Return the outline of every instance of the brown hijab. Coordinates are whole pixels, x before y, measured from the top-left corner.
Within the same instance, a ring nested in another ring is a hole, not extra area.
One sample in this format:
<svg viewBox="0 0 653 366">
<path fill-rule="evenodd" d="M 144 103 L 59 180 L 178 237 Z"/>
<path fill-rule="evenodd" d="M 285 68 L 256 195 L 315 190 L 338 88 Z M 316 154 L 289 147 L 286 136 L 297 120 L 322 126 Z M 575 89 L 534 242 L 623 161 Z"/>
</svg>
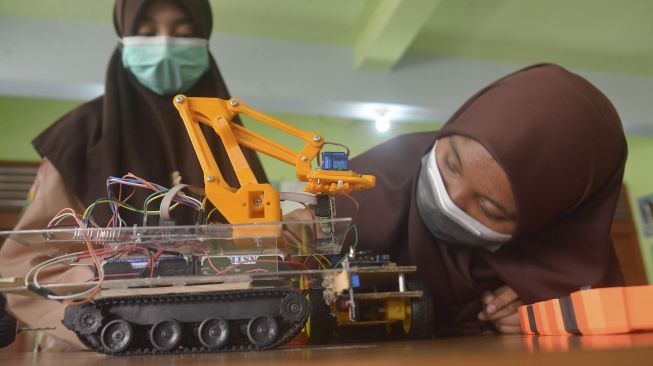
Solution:
<svg viewBox="0 0 653 366">
<path fill-rule="evenodd" d="M 527 303 L 564 295 L 587 285 L 595 287 L 621 285 L 623 280 L 611 243 L 610 228 L 621 184 L 627 152 L 626 142 L 617 112 L 607 98 L 586 80 L 556 65 L 540 64 L 519 71 L 495 82 L 476 94 L 459 109 L 439 132 L 403 135 L 376 147 L 352 160 L 351 169 L 377 175 L 377 188 L 355 193 L 361 207 L 356 220 L 359 229 L 362 247 L 391 254 L 400 263 L 417 265 L 419 277 L 433 293 L 437 331 L 442 332 L 480 329 L 476 316 L 481 309 L 480 298 L 483 291 L 494 289 L 504 284 L 510 286 Z M 506 172 L 515 198 L 517 210 L 517 228 L 512 240 L 495 253 L 479 249 L 470 249 L 434 238 L 422 222 L 415 203 L 416 184 L 420 169 L 422 156 L 430 151 L 436 139 L 453 134 L 463 135 L 478 141 L 489 151 Z M 343 201 L 338 210 L 341 216 L 353 215 L 353 208 Z"/>
<path fill-rule="evenodd" d="M 33 144 L 39 153 L 51 161 L 85 206 L 106 195 L 106 179 L 110 176 L 122 176 L 129 171 L 148 180 L 166 186 L 171 186 L 171 173 L 177 171 L 181 174 L 183 183 L 203 187 L 203 174 L 182 121 L 172 102 L 172 96 L 158 96 L 139 84 L 130 72 L 123 68 L 121 60 L 121 47 L 117 46 L 110 60 L 105 83 L 105 95 L 82 105 L 61 118 L 34 140 Z M 119 37 L 135 35 L 137 22 L 141 12 L 147 4 L 148 0 L 116 0 L 113 24 Z M 183 92 L 189 96 L 214 97 L 226 99 L 230 96 L 215 61 L 210 56 L 210 68 L 190 90 Z M 198 37 L 209 38 L 212 30 L 212 15 L 208 0 L 186 0 L 177 2 L 187 13 L 194 24 Z M 211 133 L 206 136 L 225 178 L 233 186 L 237 186 L 237 180 L 229 162 L 225 149 L 218 137 Z M 267 181 L 264 171 L 256 154 L 252 150 L 243 149 L 246 156 L 259 182 Z M 105 209 L 93 213 L 99 223 L 108 220 L 109 211 Z M 141 192 L 130 201 L 140 205 L 146 196 L 147 192 Z M 128 224 L 140 224 L 140 217 L 127 215 Z M 192 223 L 192 215 L 184 218 L 177 215 L 178 222 Z"/>
</svg>

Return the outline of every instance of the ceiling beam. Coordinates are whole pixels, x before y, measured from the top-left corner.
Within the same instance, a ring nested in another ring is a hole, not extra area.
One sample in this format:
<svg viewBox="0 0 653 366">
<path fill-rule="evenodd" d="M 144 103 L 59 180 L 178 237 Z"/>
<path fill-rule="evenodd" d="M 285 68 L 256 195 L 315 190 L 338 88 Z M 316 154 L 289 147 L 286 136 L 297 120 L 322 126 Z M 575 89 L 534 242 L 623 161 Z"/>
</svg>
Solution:
<svg viewBox="0 0 653 366">
<path fill-rule="evenodd" d="M 362 27 L 355 45 L 355 64 L 357 68 L 362 69 L 391 70 L 401 58 L 442 0 L 380 0 L 375 1 L 369 17 Z"/>
</svg>

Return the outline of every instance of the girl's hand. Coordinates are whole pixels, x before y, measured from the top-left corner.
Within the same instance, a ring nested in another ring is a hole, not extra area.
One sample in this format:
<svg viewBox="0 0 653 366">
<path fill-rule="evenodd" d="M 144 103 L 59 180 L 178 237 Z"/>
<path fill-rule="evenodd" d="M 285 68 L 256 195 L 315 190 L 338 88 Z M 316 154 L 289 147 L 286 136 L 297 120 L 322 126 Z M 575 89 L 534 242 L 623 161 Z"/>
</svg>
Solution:
<svg viewBox="0 0 653 366">
<path fill-rule="evenodd" d="M 498 332 L 506 334 L 520 334 L 521 332 L 519 316 L 517 310 L 523 303 L 515 292 L 509 286 L 503 286 L 493 291 L 488 291 L 484 293 L 481 299 L 483 310 L 478 315 L 479 320 L 491 322 Z"/>
</svg>

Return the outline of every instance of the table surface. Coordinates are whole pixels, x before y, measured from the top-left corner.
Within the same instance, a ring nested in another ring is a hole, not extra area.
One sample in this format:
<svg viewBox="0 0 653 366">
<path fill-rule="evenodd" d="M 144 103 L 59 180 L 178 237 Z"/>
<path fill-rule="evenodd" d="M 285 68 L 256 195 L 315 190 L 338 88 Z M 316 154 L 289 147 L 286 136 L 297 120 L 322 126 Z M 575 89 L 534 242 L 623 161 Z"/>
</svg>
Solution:
<svg viewBox="0 0 653 366">
<path fill-rule="evenodd" d="M 232 366 L 256 364 L 271 364 L 289 366 L 313 364 L 318 365 L 348 365 L 367 366 L 400 365 L 410 366 L 425 365 L 536 365 L 559 366 L 567 365 L 582 366 L 613 365 L 623 366 L 632 365 L 653 365 L 653 333 L 630 334 L 632 335 L 558 337 L 554 336 L 489 336 L 437 339 L 425 341 L 412 341 L 312 347 L 304 346 L 285 347 L 274 351 L 213 354 L 192 354 L 156 356 L 109 357 L 91 352 L 30 354 L 26 353 L 0 354 L 0 366 L 27 365 L 78 366 L 119 366 L 140 365 L 147 366 L 228 364 Z"/>
</svg>

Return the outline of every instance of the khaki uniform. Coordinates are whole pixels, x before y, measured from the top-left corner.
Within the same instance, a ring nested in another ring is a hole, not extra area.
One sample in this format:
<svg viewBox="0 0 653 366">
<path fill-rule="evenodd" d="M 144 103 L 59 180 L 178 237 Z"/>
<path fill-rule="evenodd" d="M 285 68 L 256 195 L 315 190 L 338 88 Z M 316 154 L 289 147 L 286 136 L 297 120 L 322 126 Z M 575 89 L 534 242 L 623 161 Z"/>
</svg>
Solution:
<svg viewBox="0 0 653 366">
<path fill-rule="evenodd" d="M 66 305 L 39 297 L 30 297 L 14 295 L 9 295 L 7 299 L 8 310 L 22 323 L 35 327 L 56 327 L 56 330 L 48 331 L 40 345 L 41 351 L 63 351 L 85 349 L 74 333 L 63 326 L 62 322 Z M 69 207 L 79 213 L 83 212 L 83 207 L 77 198 L 67 187 L 58 171 L 48 160 L 44 160 L 35 183 L 36 191 L 32 202 L 25 210 L 14 230 L 44 229 L 52 218 L 62 209 Z M 49 258 L 39 250 L 38 246 L 27 246 L 11 239 L 7 239 L 0 249 L 0 276 L 4 278 L 15 277 L 23 277 L 31 267 Z M 92 277 L 88 268 L 80 267 L 65 267 L 61 266 L 43 272 L 39 279 L 43 283 L 83 282 Z M 32 349 L 33 345 L 24 344 L 21 349 Z M 35 337 L 28 337 L 32 342 Z"/>
</svg>

